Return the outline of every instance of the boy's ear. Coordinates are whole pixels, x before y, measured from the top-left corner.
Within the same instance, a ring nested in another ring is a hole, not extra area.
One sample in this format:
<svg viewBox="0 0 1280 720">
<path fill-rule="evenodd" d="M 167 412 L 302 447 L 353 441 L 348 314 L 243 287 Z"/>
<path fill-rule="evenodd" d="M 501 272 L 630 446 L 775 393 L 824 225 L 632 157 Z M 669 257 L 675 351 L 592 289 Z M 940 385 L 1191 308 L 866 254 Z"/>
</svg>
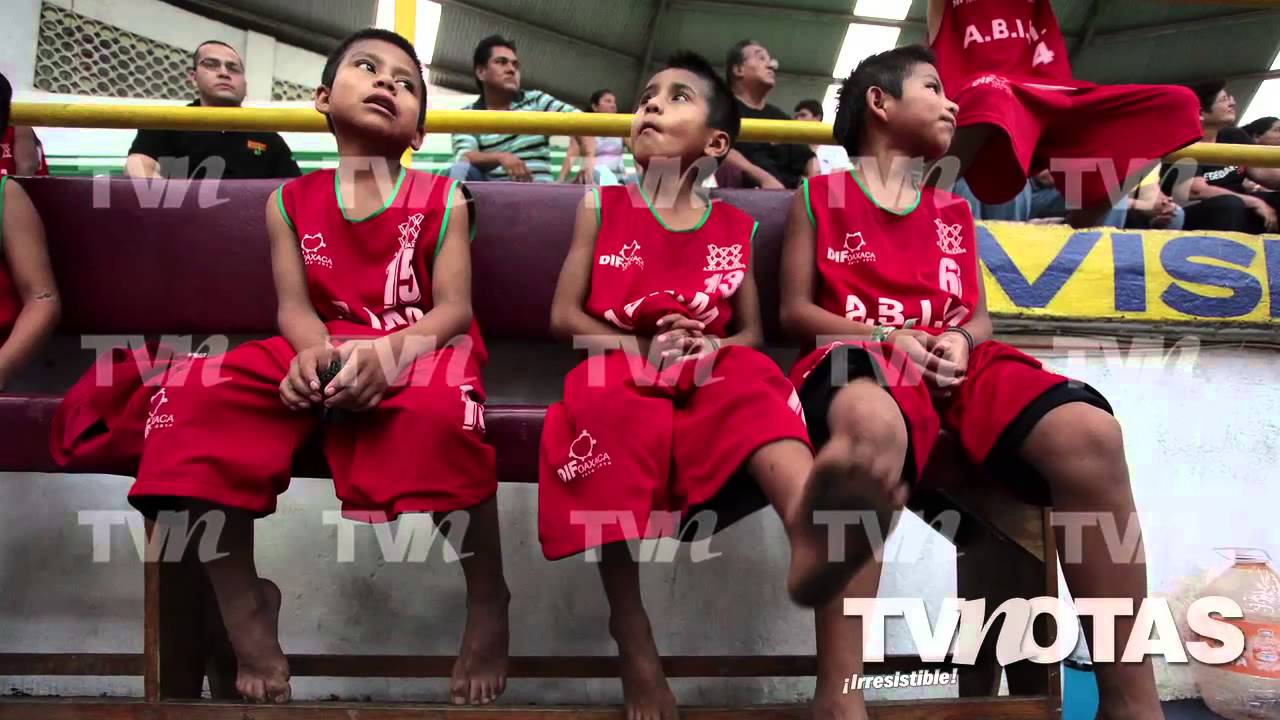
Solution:
<svg viewBox="0 0 1280 720">
<path fill-rule="evenodd" d="M 416 131 L 413 139 L 411 143 L 411 146 L 414 151 L 420 150 L 424 141 L 426 133 L 424 127 L 419 127 Z"/>
<path fill-rule="evenodd" d="M 330 98 L 331 94 L 330 89 L 320 84 L 314 91 L 314 106 L 317 111 L 328 116 L 330 109 Z"/>
<path fill-rule="evenodd" d="M 881 87 L 871 86 L 866 93 L 866 102 L 867 110 L 874 116 L 883 121 L 887 121 L 887 111 L 886 106 L 889 96 Z"/>
<path fill-rule="evenodd" d="M 713 130 L 704 148 L 704 154 L 717 159 L 722 159 L 727 155 L 731 148 L 731 142 L 728 134 L 721 130 Z"/>
</svg>

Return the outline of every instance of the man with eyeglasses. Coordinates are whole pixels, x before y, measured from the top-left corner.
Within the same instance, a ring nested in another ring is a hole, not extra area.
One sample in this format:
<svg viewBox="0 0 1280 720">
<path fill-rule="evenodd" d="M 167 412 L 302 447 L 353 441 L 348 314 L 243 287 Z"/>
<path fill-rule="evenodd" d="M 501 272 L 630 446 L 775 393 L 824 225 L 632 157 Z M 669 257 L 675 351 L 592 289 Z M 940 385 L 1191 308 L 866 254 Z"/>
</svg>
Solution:
<svg viewBox="0 0 1280 720">
<path fill-rule="evenodd" d="M 729 153 L 716 176 L 721 186 L 757 187 L 767 189 L 797 188 L 803 178 L 819 174 L 819 165 L 813 151 L 805 144 L 738 141 Z M 730 48 L 726 60 L 725 79 L 733 91 L 742 119 L 791 120 L 790 116 L 766 99 L 776 86 L 778 63 L 764 46 L 755 40 L 745 39 Z"/>
<path fill-rule="evenodd" d="M 125 175 L 137 177 L 220 179 L 281 178 L 295 177 L 301 174 L 288 146 L 278 133 L 268 132 L 148 130 L 138 130 L 125 164 Z M 194 51 L 191 79 L 199 97 L 188 106 L 219 107 L 241 107 L 246 94 L 246 81 L 243 60 L 232 47 L 219 41 L 205 41 Z"/>
</svg>

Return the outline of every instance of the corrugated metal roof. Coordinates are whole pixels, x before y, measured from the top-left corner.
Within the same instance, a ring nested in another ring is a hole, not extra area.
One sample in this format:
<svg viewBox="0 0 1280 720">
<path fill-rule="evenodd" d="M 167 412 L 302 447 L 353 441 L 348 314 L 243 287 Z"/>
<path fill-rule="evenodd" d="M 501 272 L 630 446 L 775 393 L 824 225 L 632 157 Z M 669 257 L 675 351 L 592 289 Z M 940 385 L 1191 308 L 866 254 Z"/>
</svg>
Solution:
<svg viewBox="0 0 1280 720">
<path fill-rule="evenodd" d="M 639 62 L 606 49 L 596 49 L 580 43 L 574 44 L 530 28 L 526 25 L 481 14 L 453 3 L 444 4 L 433 62 L 465 72 L 467 80 L 457 89 L 475 91 L 471 70 L 474 48 L 481 39 L 492 34 L 501 34 L 516 44 L 522 71 L 523 87 L 543 90 L 567 101 L 582 104 L 594 89 L 606 87 L 630 88 Z"/>
<path fill-rule="evenodd" d="M 634 96 L 656 0 L 440 0 L 444 6 L 433 64 L 448 70 L 432 78 L 463 91 L 474 91 L 470 70 L 473 48 L 480 38 L 496 32 L 507 36 L 518 44 L 525 87 L 542 89 L 581 105 L 596 88 L 614 88 L 625 108 Z M 1102 82 L 1187 82 L 1216 76 L 1229 77 L 1266 73 L 1280 48 L 1280 10 L 1152 0 L 1054 0 L 1053 4 L 1072 50 L 1077 77 Z M 695 50 L 720 67 L 729 46 L 749 36 L 765 44 L 782 65 L 779 85 L 770 100 L 786 109 L 803 97 L 823 97 L 856 0 L 664 0 L 666 8 L 654 34 L 652 59 L 656 65 L 675 49 Z M 249 11 L 299 31 L 312 30 L 337 37 L 370 23 L 376 0 L 173 0 Z M 914 0 L 898 43 L 924 42 L 925 0 Z M 1253 93 L 1260 79 L 1251 76 L 1232 85 L 1242 106 Z M 1086 34 L 1092 42 L 1078 48 Z"/>
<path fill-rule="evenodd" d="M 340 38 L 358 29 L 373 25 L 377 0 L 218 0 L 215 4 L 256 15 L 266 20 L 299 27 Z"/>
</svg>

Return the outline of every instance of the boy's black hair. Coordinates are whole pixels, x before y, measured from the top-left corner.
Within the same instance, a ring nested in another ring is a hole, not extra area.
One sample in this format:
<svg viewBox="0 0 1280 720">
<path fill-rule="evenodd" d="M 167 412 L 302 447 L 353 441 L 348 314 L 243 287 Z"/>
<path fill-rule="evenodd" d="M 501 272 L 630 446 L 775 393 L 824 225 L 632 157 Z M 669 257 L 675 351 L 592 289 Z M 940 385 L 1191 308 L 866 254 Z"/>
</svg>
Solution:
<svg viewBox="0 0 1280 720">
<path fill-rule="evenodd" d="M 873 55 L 863 60 L 842 84 L 838 96 L 838 104 L 834 120 L 834 136 L 851 156 L 856 156 L 867 124 L 866 93 L 872 87 L 879 87 L 894 98 L 902 98 L 904 84 L 915 66 L 921 64 L 936 65 L 936 56 L 932 50 L 920 45 L 908 45 Z"/>
<path fill-rule="evenodd" d="M 7 132 L 9 119 L 11 110 L 12 88 L 6 77 L 0 72 L 0 135 Z"/>
<path fill-rule="evenodd" d="M 219 45 L 232 50 L 240 58 L 243 64 L 243 59 L 238 50 L 232 46 L 225 42 L 217 40 L 206 40 L 199 44 L 192 53 L 192 69 L 194 70 L 197 66 L 199 58 L 199 53 L 202 48 L 209 45 Z"/>
<path fill-rule="evenodd" d="M 678 69 L 687 71 L 705 80 L 711 91 L 711 95 L 707 98 L 708 108 L 707 126 L 728 133 L 731 148 L 736 141 L 740 131 L 741 117 L 736 101 L 727 83 L 720 77 L 707 59 L 701 55 L 690 51 L 676 51 L 667 60 L 664 69 Z"/>
<path fill-rule="evenodd" d="M 1196 95 L 1199 102 L 1201 111 L 1206 113 L 1210 111 L 1219 93 L 1227 88 L 1225 80 L 1219 79 L 1205 81 L 1187 86 Z"/>
<path fill-rule="evenodd" d="M 473 71 L 485 67 L 491 59 L 494 47 L 506 47 L 514 53 L 518 51 L 514 42 L 498 34 L 494 34 L 483 38 L 476 47 L 473 56 Z M 483 84 L 477 77 L 475 81 L 477 88 L 483 91 Z"/>
<path fill-rule="evenodd" d="M 1256 139 L 1267 132 L 1273 127 L 1275 123 L 1280 122 L 1280 118 L 1272 116 L 1267 116 L 1255 120 L 1241 127 L 1252 137 Z"/>
<path fill-rule="evenodd" d="M 411 60 L 418 80 L 420 107 L 417 121 L 420 128 L 424 123 L 426 110 L 426 82 L 422 72 L 422 66 L 412 43 L 397 33 L 379 28 L 366 28 L 347 36 L 337 48 L 331 52 L 327 59 L 322 73 L 321 84 L 325 87 L 332 89 L 339 66 L 352 45 L 361 40 L 381 40 L 396 46 L 407 54 Z"/>
<path fill-rule="evenodd" d="M 589 100 L 589 105 L 586 111 L 589 112 L 594 112 L 593 106 L 599 103 L 605 95 L 617 95 L 611 89 L 603 88 L 592 93 Z"/>
<path fill-rule="evenodd" d="M 724 80 L 727 86 L 732 87 L 733 81 L 733 69 L 745 62 L 745 49 L 750 46 L 755 45 L 761 45 L 757 41 L 748 38 L 739 41 L 732 46 L 727 53 L 724 75 Z"/>
<path fill-rule="evenodd" d="M 806 99 L 797 103 L 793 110 L 793 115 L 802 110 L 807 110 L 819 120 L 823 119 L 824 113 L 821 103 L 815 99 Z"/>
</svg>

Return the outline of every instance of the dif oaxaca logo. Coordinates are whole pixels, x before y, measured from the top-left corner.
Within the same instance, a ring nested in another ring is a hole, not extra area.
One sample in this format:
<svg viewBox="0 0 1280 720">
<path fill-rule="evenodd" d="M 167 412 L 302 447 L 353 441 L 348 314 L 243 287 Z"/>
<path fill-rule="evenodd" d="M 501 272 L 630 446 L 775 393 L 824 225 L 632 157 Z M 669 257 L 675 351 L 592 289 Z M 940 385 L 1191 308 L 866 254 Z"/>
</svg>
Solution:
<svg viewBox="0 0 1280 720">
<path fill-rule="evenodd" d="M 587 430 L 583 430 L 577 438 L 570 445 L 568 453 L 569 461 L 558 468 L 556 473 L 565 484 L 576 479 L 588 477 L 598 470 L 611 465 L 611 458 L 607 452 L 601 452 L 597 453 L 598 443 Z"/>
</svg>

